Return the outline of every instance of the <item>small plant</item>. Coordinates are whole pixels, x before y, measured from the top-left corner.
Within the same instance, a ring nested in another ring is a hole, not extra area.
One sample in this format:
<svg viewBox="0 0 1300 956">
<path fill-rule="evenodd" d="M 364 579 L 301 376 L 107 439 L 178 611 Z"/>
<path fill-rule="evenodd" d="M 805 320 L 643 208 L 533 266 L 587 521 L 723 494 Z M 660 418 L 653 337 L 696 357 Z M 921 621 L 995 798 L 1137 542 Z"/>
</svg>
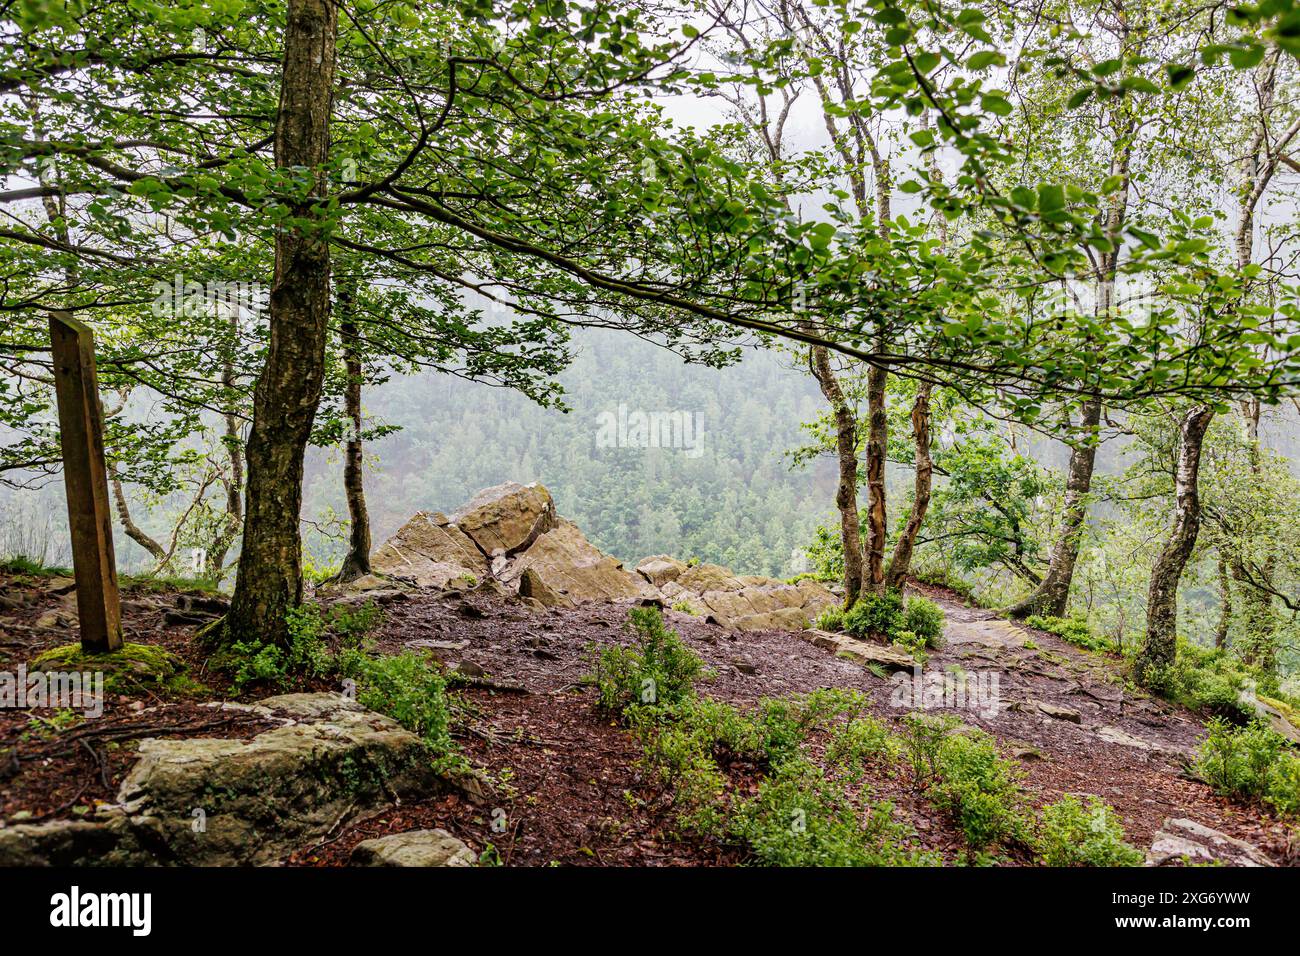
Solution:
<svg viewBox="0 0 1300 956">
<path fill-rule="evenodd" d="M 1209 735 L 1202 745 L 1195 766 L 1196 772 L 1220 794 L 1248 803 L 1267 802 L 1283 815 L 1300 814 L 1300 757 L 1286 746 L 1284 739 L 1258 720 L 1244 727 L 1237 727 L 1222 718 L 1212 718 L 1208 725 Z"/>
<path fill-rule="evenodd" d="M 739 807 L 731 824 L 732 833 L 748 845 L 759 863 L 772 866 L 873 866 L 914 865 L 936 862 L 927 856 L 905 850 L 905 842 L 912 837 L 911 829 L 894 821 L 890 804 L 867 804 L 864 813 L 853 805 L 841 787 L 827 778 L 817 766 L 803 759 L 787 764 L 759 786 L 757 794 Z"/>
<path fill-rule="evenodd" d="M 978 851 L 993 845 L 1023 838 L 1026 828 L 1022 793 L 1019 786 L 1019 771 L 1015 764 L 1000 757 L 992 737 L 980 730 L 967 730 L 947 736 L 939 743 L 937 757 L 938 780 L 930 787 L 930 795 L 935 804 L 951 813 L 962 829 L 969 846 Z"/>
<path fill-rule="evenodd" d="M 1113 867 L 1142 865 L 1144 854 L 1125 841 L 1123 827 L 1113 809 L 1096 797 L 1088 797 L 1086 804 L 1071 794 L 1043 809 L 1037 832 L 1037 846 L 1042 863 L 1049 866 L 1084 866 Z"/>
<path fill-rule="evenodd" d="M 295 676 L 321 676 L 330 672 L 334 662 L 324 641 L 325 621 L 318 605 L 306 603 L 288 610 L 286 618 L 289 641 L 288 647 L 259 640 L 235 641 L 221 663 L 231 671 L 234 691 L 238 694 L 256 683 L 272 683 L 283 687 L 289 685 Z"/>
<path fill-rule="evenodd" d="M 1067 618 L 1034 615 L 1027 618 L 1025 622 L 1028 626 L 1057 635 L 1068 643 L 1086 650 L 1101 652 L 1109 651 L 1115 649 L 1110 641 L 1095 633 L 1085 617 L 1075 616 Z"/>
<path fill-rule="evenodd" d="M 832 632 L 843 630 L 845 612 L 840 606 L 831 606 L 823 610 L 814 621 L 814 627 L 820 630 Z"/>
<path fill-rule="evenodd" d="M 901 628 L 919 638 L 923 646 L 938 649 L 943 646 L 943 634 L 945 619 L 942 609 L 935 602 L 923 597 L 912 597 L 907 601 Z"/>
<path fill-rule="evenodd" d="M 919 787 L 933 779 L 938 771 L 939 751 L 944 738 L 961 724 L 957 718 L 949 714 L 932 714 L 913 712 L 906 715 L 902 721 L 904 729 L 903 741 L 913 770 L 913 784 Z"/>
<path fill-rule="evenodd" d="M 446 680 L 437 662 L 415 652 L 371 658 L 361 652 L 351 651 L 340 655 L 340 670 L 343 675 L 357 681 L 357 701 L 364 706 L 390 717 L 420 737 L 430 751 L 440 754 L 450 751 L 452 746 L 449 729 L 449 710 L 446 695 Z"/>
<path fill-rule="evenodd" d="M 843 630 L 858 638 L 884 636 L 888 637 L 901 628 L 901 624 L 904 618 L 903 599 L 897 590 L 891 589 L 883 594 L 877 595 L 863 595 L 843 616 Z"/>
<path fill-rule="evenodd" d="M 634 706 L 647 705 L 673 706 L 680 703 L 693 693 L 694 682 L 707 674 L 702 659 L 685 645 L 675 631 L 667 629 L 657 608 L 633 608 L 629 613 L 630 629 L 635 640 L 635 649 L 612 644 L 596 651 L 594 679 L 602 708 L 621 715 Z"/>
<path fill-rule="evenodd" d="M 684 600 L 680 600 L 671 605 L 672 610 L 687 614 L 691 616 L 697 616 L 697 612 L 694 607 L 689 601 Z"/>
<path fill-rule="evenodd" d="M 920 664 L 924 665 L 928 660 L 928 655 L 926 651 L 927 642 L 924 638 L 909 630 L 901 630 L 894 633 L 892 642 L 905 650 Z"/>
</svg>

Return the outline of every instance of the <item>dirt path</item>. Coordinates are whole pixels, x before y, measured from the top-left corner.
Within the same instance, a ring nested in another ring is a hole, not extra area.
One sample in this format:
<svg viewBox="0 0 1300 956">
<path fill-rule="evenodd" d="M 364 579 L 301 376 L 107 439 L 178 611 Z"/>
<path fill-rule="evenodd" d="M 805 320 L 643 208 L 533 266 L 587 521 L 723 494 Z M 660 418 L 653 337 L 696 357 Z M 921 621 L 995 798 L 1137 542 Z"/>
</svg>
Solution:
<svg viewBox="0 0 1300 956">
<path fill-rule="evenodd" d="M 509 830 L 495 833 L 485 812 L 438 819 L 479 849 L 490 841 L 515 863 L 720 863 L 728 857 L 716 848 L 684 846 L 664 834 L 663 794 L 637 769 L 637 747 L 622 730 L 601 721 L 581 680 L 590 670 L 590 646 L 627 639 L 622 626 L 630 603 L 535 611 L 472 596 L 424 597 L 392 605 L 377 640 L 386 651 L 430 645 L 442 659 L 526 688 L 527 693 L 472 693 L 480 732 L 462 743 L 471 757 L 511 780 L 518 792 L 505 809 Z M 1167 817 L 1186 817 L 1261 847 L 1278 862 L 1296 862 L 1286 825 L 1224 801 L 1186 774 L 1184 764 L 1204 735 L 1194 716 L 1123 686 L 1117 661 L 1072 647 L 1058 637 L 1007 623 L 989 612 L 964 606 L 945 593 L 932 593 L 948 615 L 946 648 L 931 654 L 920 676 L 965 673 L 968 688 L 996 686 L 996 709 L 984 697 L 963 706 L 939 706 L 998 737 L 1006 752 L 1020 758 L 1032 799 L 1043 805 L 1066 793 L 1099 795 L 1117 809 L 1134 844 L 1145 848 Z M 869 694 L 880 718 L 895 722 L 914 707 L 899 686 L 917 675 L 881 676 L 811 645 L 789 632 L 729 632 L 670 609 L 664 617 L 718 674 L 703 692 L 743 706 L 762 698 L 832 687 L 856 688 Z M 924 846 L 955 856 L 962 842 L 950 825 L 897 780 L 872 780 L 873 796 L 895 801 L 897 814 L 917 828 Z M 356 840 L 342 839 L 338 854 Z"/>
<path fill-rule="evenodd" d="M 713 865 L 737 862 L 735 849 L 675 840 L 667 794 L 639 768 L 640 749 L 625 730 L 601 716 L 583 679 L 591 670 L 591 647 L 630 640 L 624 627 L 630 602 L 537 611 L 486 593 L 412 591 L 386 601 L 384 622 L 374 636 L 379 651 L 425 648 L 461 670 L 519 688 L 510 692 L 481 687 L 461 691 L 461 750 L 502 784 L 489 805 L 472 805 L 455 796 L 437 797 L 383 813 L 295 856 L 291 863 L 339 865 L 361 839 L 421 827 L 446 827 L 481 852 L 490 845 L 510 865 Z M 1279 863 L 1300 863 L 1295 831 L 1256 810 L 1231 805 L 1185 774 L 1184 764 L 1205 733 L 1194 716 L 1123 686 L 1118 660 L 1076 649 L 1055 636 L 1005 623 L 986 611 L 965 607 L 948 594 L 929 591 L 947 613 L 947 645 L 931 654 L 919 682 L 961 676 L 981 692 L 973 700 L 929 702 L 998 737 L 1005 753 L 1020 760 L 1031 799 L 1042 805 L 1066 793 L 1099 795 L 1118 810 L 1133 843 L 1146 848 L 1166 817 L 1185 817 L 1256 845 Z M 742 707 L 770 697 L 835 687 L 858 689 L 868 695 L 879 718 L 895 724 L 917 706 L 910 692 L 918 675 L 875 673 L 786 632 L 732 632 L 669 609 L 664 617 L 717 674 L 701 691 Z M 128 755 L 88 749 L 51 761 L 27 760 L 15 778 L 14 767 L 0 768 L 0 808 L 8 817 L 22 810 L 39 818 L 113 797 Z M 871 798 L 893 802 L 896 816 L 916 829 L 918 845 L 954 861 L 962 855 L 962 837 L 900 773 L 870 778 Z M 128 603 L 131 638 L 168 647 L 188 660 L 216 698 L 230 691 L 206 671 L 190 627 L 163 619 L 173 597 L 142 595 Z M 0 634 L 9 664 L 29 660 L 51 643 L 75 638 L 75 631 L 29 626 L 60 600 L 37 587 L 0 622 Z M 189 715 L 192 704 L 110 700 L 107 720 L 165 722 Z M 0 710 L 0 740 L 31 737 L 27 713 Z M 37 735 L 19 748 L 35 759 L 44 742 Z"/>
</svg>

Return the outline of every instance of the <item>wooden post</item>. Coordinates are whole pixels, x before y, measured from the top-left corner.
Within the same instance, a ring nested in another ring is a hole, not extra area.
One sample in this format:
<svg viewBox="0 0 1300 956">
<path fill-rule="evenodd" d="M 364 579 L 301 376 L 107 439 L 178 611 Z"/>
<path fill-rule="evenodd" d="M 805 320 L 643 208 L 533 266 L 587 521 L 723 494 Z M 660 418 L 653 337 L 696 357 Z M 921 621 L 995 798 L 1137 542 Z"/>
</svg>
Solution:
<svg viewBox="0 0 1300 956">
<path fill-rule="evenodd" d="M 93 332 L 66 312 L 52 312 L 49 319 L 61 441 L 82 649 L 89 652 L 107 652 L 119 649 L 123 643 L 119 598 L 103 441 L 103 414 L 97 386 Z"/>
</svg>

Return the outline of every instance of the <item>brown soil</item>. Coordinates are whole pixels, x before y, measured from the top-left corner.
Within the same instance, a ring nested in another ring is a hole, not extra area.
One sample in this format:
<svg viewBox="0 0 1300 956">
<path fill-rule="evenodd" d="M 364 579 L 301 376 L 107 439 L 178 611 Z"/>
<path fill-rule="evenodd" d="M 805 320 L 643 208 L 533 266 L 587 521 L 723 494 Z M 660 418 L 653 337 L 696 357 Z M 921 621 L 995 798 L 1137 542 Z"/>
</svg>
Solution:
<svg viewBox="0 0 1300 956">
<path fill-rule="evenodd" d="M 676 837 L 666 793 L 639 767 L 639 748 L 626 731 L 601 715 L 585 682 L 592 646 L 629 639 L 623 626 L 630 603 L 539 611 L 482 592 L 417 593 L 386 604 L 384 622 L 372 637 L 381 652 L 421 647 L 467 674 L 485 673 L 476 686 L 459 690 L 459 745 L 467 757 L 498 781 L 497 805 L 475 806 L 452 794 L 398 807 L 342 831 L 325 844 L 300 851 L 288 863 L 322 866 L 343 864 L 360 840 L 411 829 L 441 827 L 509 865 L 726 865 L 744 861 L 738 849 Z M 1185 816 L 1255 844 L 1281 864 L 1300 863 L 1296 831 L 1262 810 L 1230 804 L 1187 775 L 1185 761 L 1205 733 L 1197 717 L 1125 687 L 1118 660 L 1074 648 L 1053 635 L 1010 627 L 986 611 L 965 607 L 951 594 L 929 590 L 948 614 L 948 645 L 931 655 L 925 670 L 997 671 L 1002 708 L 995 714 L 959 709 L 961 720 L 996 735 L 1006 752 L 1020 756 L 1031 800 L 1042 805 L 1068 793 L 1098 795 L 1118 809 L 1132 843 L 1147 847 L 1165 817 Z M 869 694 L 879 718 L 895 724 L 912 708 L 891 706 L 892 682 L 783 632 L 732 633 L 670 609 L 664 617 L 717 673 L 703 692 L 744 707 L 764 698 L 832 687 L 857 688 Z M 19 774 L 0 772 L 0 817 L 25 809 L 40 818 L 109 798 L 130 760 L 129 727 L 121 747 L 94 757 L 81 745 L 44 759 L 39 736 L 18 745 Z M 917 829 L 917 844 L 955 862 L 964 857 L 961 834 L 913 788 L 908 769 L 875 767 L 867 782 L 872 799 L 892 801 L 896 816 Z M 184 657 L 216 697 L 227 688 L 207 672 L 191 626 L 167 627 L 160 620 L 173 597 L 160 594 L 132 604 L 127 614 L 130 639 L 164 645 Z M 193 722 L 193 734 L 249 735 L 259 729 L 254 722 L 198 726 L 216 715 L 190 701 L 150 701 L 151 710 L 140 714 L 137 701 L 114 701 L 106 708 L 103 730 L 146 719 L 159 725 Z M 45 647 L 75 639 L 75 631 L 40 635 L 29 624 L 51 599 L 0 618 L 0 660 L 27 661 Z M 32 729 L 29 715 L 0 711 L 0 753 Z M 1101 727 L 1115 728 L 1150 748 L 1107 742 L 1096 735 Z M 1030 700 L 1076 711 L 1080 722 L 1046 716 Z M 747 768 L 732 768 L 736 786 L 747 786 Z"/>
</svg>

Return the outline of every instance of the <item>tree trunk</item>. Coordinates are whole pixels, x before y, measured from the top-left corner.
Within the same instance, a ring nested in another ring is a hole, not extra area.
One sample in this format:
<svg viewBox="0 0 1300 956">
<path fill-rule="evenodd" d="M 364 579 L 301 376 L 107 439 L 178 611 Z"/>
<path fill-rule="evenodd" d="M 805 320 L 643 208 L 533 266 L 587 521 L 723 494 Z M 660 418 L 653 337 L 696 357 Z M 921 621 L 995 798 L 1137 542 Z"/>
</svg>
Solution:
<svg viewBox="0 0 1300 956">
<path fill-rule="evenodd" d="M 1220 550 L 1217 562 L 1218 583 L 1221 606 L 1220 613 L 1215 635 L 1215 647 L 1221 649 L 1226 646 L 1233 613 L 1233 602 L 1230 578 L 1227 559 Z"/>
<path fill-rule="evenodd" d="M 287 611 L 302 601 L 300 518 L 304 456 L 322 388 L 330 297 L 330 261 L 328 241 L 318 230 L 299 225 L 276 234 L 274 278 L 269 303 L 270 348 L 255 390 L 253 421 L 246 450 L 247 482 L 244 538 L 231 605 L 224 630 L 226 639 L 249 639 L 288 644 Z M 275 161 L 278 169 L 304 168 L 316 171 L 313 193 L 296 202 L 290 213 L 295 219 L 311 221 L 321 216 L 312 206 L 324 195 L 337 30 L 336 5 L 330 0 L 288 0 L 280 100 L 275 133 Z"/>
<path fill-rule="evenodd" d="M 887 534 L 887 518 L 885 476 L 885 465 L 887 454 L 887 420 L 886 399 L 887 371 L 872 365 L 868 370 L 867 393 L 869 424 L 865 453 L 869 496 L 866 559 L 862 588 L 866 593 L 879 594 L 885 591 L 884 570 L 884 558 Z"/>
<path fill-rule="evenodd" d="M 1195 545 L 1200 523 L 1198 477 L 1203 439 L 1214 412 L 1210 406 L 1195 406 L 1186 413 L 1181 424 L 1179 450 L 1175 478 L 1176 505 L 1173 525 L 1164 547 L 1153 568 L 1149 586 L 1146 639 L 1135 663 L 1135 677 L 1139 684 L 1150 686 L 1158 685 L 1165 669 L 1174 662 L 1176 653 L 1177 593 L 1182 573 Z"/>
<path fill-rule="evenodd" d="M 1020 618 L 1036 615 L 1063 617 L 1067 606 L 1083 528 L 1088 514 L 1088 500 L 1096 457 L 1095 437 L 1100 424 L 1101 404 L 1098 400 L 1090 399 L 1083 403 L 1079 442 L 1072 450 L 1069 463 L 1062 525 L 1052 552 L 1047 573 L 1029 596 L 1005 611 L 1010 617 Z"/>
<path fill-rule="evenodd" d="M 371 534 L 363 486 L 362 395 L 363 369 L 360 354 L 360 344 L 354 311 L 356 290 L 356 279 L 350 279 L 340 285 L 338 300 L 340 311 L 340 342 L 345 361 L 347 380 L 345 395 L 345 409 L 351 428 L 351 435 L 346 443 L 344 471 L 344 484 L 350 520 L 349 549 L 336 578 L 341 582 L 348 582 L 370 573 Z"/>
<path fill-rule="evenodd" d="M 108 469 L 115 506 L 122 527 L 126 535 L 147 551 L 158 563 L 160 569 L 169 556 L 163 546 L 145 532 L 133 521 L 122 483 L 118 477 L 114 466 L 110 464 Z"/>
<path fill-rule="evenodd" d="M 927 382 L 920 382 L 911 413 L 911 420 L 915 452 L 914 499 L 907 523 L 896 543 L 886 578 L 886 588 L 902 588 L 909 571 L 916 538 L 925 518 L 931 495 L 933 468 L 931 453 L 931 422 L 930 403 L 931 385 Z"/>
<path fill-rule="evenodd" d="M 814 345 L 811 356 L 813 372 L 825 397 L 832 407 L 835 422 L 839 475 L 836 496 L 836 505 L 840 515 L 842 548 L 844 557 L 844 607 L 851 607 L 859 596 L 863 575 L 863 557 L 857 498 L 857 427 L 856 418 L 846 401 L 839 383 L 830 364 L 828 348 Z"/>
<path fill-rule="evenodd" d="M 229 473 L 221 479 L 226 496 L 224 525 L 214 539 L 207 556 L 206 573 L 213 582 L 219 582 L 224 574 L 226 556 L 242 526 L 244 482 L 243 456 L 244 452 L 236 408 L 237 400 L 234 354 L 239 342 L 238 311 L 232 308 L 227 317 L 230 339 L 225 346 L 221 378 L 225 403 L 223 443 L 225 449 Z"/>
</svg>

